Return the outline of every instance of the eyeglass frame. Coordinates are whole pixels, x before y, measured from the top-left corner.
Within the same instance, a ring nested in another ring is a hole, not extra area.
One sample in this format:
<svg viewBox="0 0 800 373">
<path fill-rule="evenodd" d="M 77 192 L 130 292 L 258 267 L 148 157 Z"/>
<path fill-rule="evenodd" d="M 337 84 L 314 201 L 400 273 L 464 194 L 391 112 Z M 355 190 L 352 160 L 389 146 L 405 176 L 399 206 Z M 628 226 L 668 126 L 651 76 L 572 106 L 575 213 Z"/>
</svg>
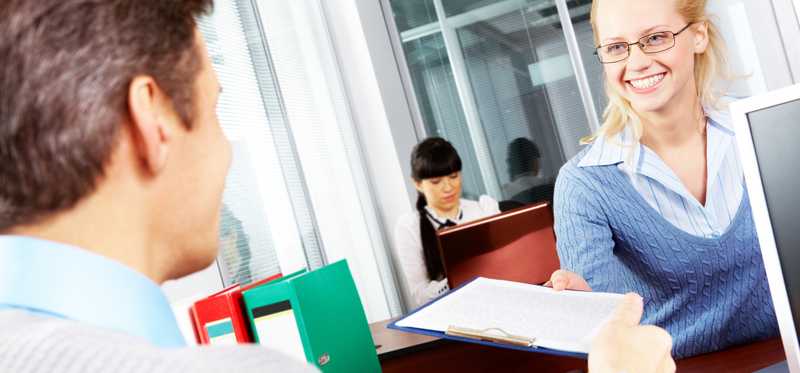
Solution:
<svg viewBox="0 0 800 373">
<path fill-rule="evenodd" d="M 677 32 L 669 31 L 671 30 L 654 32 L 641 37 L 637 41 L 629 43 L 627 42 L 615 42 L 602 45 L 595 47 L 593 54 L 596 55 L 601 64 L 610 64 L 623 61 L 629 58 L 631 54 L 631 46 L 638 45 L 641 51 L 645 54 L 657 54 L 674 48 L 677 36 L 682 33 L 695 23 L 691 22 Z M 662 33 L 668 33 L 672 34 L 672 45 L 669 47 L 662 50 L 648 52 L 643 49 L 647 46 L 642 41 L 654 35 L 660 34 Z M 615 61 L 605 62 L 602 59 L 599 52 L 600 49 L 611 45 L 615 45 L 617 44 L 625 44 L 627 48 L 627 54 L 625 57 Z"/>
</svg>

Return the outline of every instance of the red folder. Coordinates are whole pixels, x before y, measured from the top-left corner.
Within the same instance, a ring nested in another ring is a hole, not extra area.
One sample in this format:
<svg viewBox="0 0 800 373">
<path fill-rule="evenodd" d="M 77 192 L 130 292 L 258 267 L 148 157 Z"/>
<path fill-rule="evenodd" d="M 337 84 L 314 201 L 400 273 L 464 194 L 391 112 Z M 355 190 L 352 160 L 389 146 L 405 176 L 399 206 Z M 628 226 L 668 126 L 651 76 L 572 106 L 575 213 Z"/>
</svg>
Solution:
<svg viewBox="0 0 800 373">
<path fill-rule="evenodd" d="M 283 275 L 279 273 L 262 280 L 243 286 L 236 284 L 222 290 L 196 302 L 190 307 L 189 312 L 196 339 L 199 344 L 220 344 L 253 343 L 253 334 L 250 330 L 249 322 L 243 307 L 242 292 L 251 288 L 280 278 Z"/>
</svg>

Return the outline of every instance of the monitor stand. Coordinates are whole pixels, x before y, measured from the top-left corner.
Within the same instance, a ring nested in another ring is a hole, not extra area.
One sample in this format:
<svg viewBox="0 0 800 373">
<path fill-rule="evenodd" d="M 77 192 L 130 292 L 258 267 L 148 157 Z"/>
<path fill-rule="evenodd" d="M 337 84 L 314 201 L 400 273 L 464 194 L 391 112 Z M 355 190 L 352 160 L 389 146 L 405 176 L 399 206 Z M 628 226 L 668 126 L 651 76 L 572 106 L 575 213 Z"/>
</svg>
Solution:
<svg viewBox="0 0 800 373">
<path fill-rule="evenodd" d="M 763 369 L 759 370 L 753 373 L 789 373 L 788 363 L 784 360 L 784 361 Z"/>
</svg>

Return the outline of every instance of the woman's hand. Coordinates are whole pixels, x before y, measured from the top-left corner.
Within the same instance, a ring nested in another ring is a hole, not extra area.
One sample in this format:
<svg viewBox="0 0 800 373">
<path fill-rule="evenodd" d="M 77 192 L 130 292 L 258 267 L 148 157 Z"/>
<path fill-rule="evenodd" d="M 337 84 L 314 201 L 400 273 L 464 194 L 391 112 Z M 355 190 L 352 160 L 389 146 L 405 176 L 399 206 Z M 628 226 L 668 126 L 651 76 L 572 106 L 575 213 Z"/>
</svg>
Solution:
<svg viewBox="0 0 800 373">
<path fill-rule="evenodd" d="M 638 295 L 633 293 L 628 293 L 611 318 L 601 329 L 593 341 L 588 360 L 589 372 L 594 373 L 616 373 L 621 372 L 654 373 L 670 373 L 675 372 L 676 366 L 671 354 L 672 342 L 671 336 L 663 329 L 652 325 L 639 325 L 643 310 L 642 298 Z"/>
<path fill-rule="evenodd" d="M 551 286 L 555 291 L 567 290 L 592 291 L 592 290 L 588 283 L 579 275 L 575 273 L 559 269 L 552 273 L 549 281 L 544 286 Z"/>
</svg>

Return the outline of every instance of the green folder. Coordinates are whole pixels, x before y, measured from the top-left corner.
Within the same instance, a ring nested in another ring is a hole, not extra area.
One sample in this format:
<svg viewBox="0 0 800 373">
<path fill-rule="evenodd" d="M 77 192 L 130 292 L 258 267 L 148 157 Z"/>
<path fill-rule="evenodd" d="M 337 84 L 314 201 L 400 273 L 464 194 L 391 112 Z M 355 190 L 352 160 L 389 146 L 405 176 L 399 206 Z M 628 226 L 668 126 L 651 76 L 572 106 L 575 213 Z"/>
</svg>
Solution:
<svg viewBox="0 0 800 373">
<path fill-rule="evenodd" d="M 243 292 L 245 307 L 256 342 L 314 364 L 324 373 L 347 372 L 381 372 L 368 323 L 347 263 L 343 260 L 319 269 L 303 273 L 296 273 L 273 282 Z"/>
</svg>

